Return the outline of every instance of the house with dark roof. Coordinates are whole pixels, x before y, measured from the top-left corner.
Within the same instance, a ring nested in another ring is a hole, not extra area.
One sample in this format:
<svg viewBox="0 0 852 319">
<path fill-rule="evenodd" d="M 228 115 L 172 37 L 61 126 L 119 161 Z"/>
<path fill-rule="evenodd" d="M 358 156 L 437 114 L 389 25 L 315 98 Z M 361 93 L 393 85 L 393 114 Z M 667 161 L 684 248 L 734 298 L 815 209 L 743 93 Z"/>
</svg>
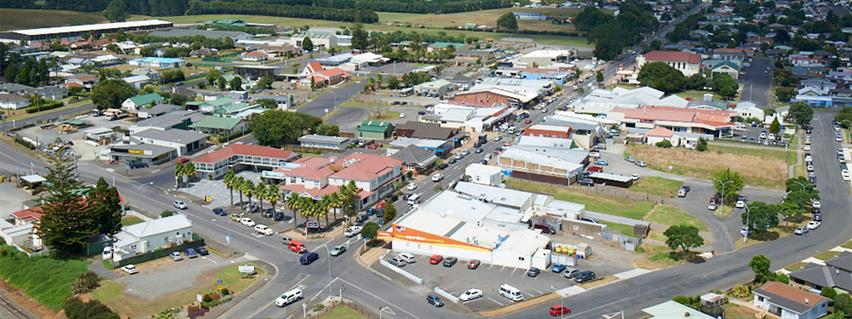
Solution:
<svg viewBox="0 0 852 319">
<path fill-rule="evenodd" d="M 790 280 L 790 284 L 796 287 L 813 291 L 821 291 L 824 287 L 829 287 L 846 291 L 852 291 L 852 254 L 848 252 L 825 262 L 825 265 L 809 264 L 802 269 L 789 274 Z"/>
<path fill-rule="evenodd" d="M 701 56 L 695 53 L 671 51 L 652 51 L 638 56 L 636 60 L 637 69 L 641 69 L 644 64 L 651 62 L 662 62 L 680 71 L 687 77 L 700 72 L 701 70 Z"/>
<path fill-rule="evenodd" d="M 768 282 L 754 291 L 753 304 L 757 307 L 782 318 L 787 319 L 815 319 L 825 316 L 828 312 L 828 307 L 829 299 L 825 297 L 779 282 Z"/>
<path fill-rule="evenodd" d="M 215 179 L 224 175 L 229 168 L 239 171 L 248 168 L 250 168 L 256 171 L 269 170 L 284 167 L 286 163 L 298 158 L 298 154 L 293 152 L 272 147 L 237 143 L 235 143 L 192 159 L 192 161 L 200 178 L 207 179 Z"/>
<path fill-rule="evenodd" d="M 412 172 L 413 175 L 417 175 L 427 173 L 433 168 L 438 159 L 434 152 L 422 148 L 415 145 L 409 145 L 399 150 L 391 156 L 394 158 L 401 161 L 402 161 L 403 172 Z"/>
</svg>

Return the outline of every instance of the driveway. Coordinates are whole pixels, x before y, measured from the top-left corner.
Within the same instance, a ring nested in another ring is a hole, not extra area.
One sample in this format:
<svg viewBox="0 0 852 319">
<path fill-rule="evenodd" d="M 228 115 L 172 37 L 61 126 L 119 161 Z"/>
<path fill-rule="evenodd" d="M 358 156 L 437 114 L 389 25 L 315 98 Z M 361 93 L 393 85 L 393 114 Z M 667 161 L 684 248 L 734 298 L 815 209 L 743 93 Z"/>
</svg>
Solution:
<svg viewBox="0 0 852 319">
<path fill-rule="evenodd" d="M 769 76 L 764 76 L 764 72 L 771 63 L 769 59 L 764 57 L 755 57 L 751 63 L 750 66 L 745 69 L 744 68 L 745 74 L 740 74 L 740 81 L 743 85 L 743 91 L 740 100 L 743 101 L 750 101 L 760 108 L 766 108 L 769 100 L 769 91 L 772 78 Z"/>
<path fill-rule="evenodd" d="M 226 260 L 213 254 L 191 259 L 185 259 L 175 262 L 167 257 L 148 262 L 137 266 L 139 273 L 134 275 L 127 275 L 118 270 L 114 270 L 121 274 L 116 281 L 125 284 L 127 293 L 146 299 L 151 299 L 190 288 L 196 285 L 199 276 L 207 272 L 230 264 Z"/>
<path fill-rule="evenodd" d="M 339 86 L 334 86 L 326 89 L 326 92 L 316 98 L 310 102 L 298 109 L 299 112 L 319 117 L 323 117 L 326 113 L 331 111 L 338 107 L 340 103 L 344 102 L 361 93 L 366 83 L 363 81 L 352 83 L 345 83 Z"/>
</svg>

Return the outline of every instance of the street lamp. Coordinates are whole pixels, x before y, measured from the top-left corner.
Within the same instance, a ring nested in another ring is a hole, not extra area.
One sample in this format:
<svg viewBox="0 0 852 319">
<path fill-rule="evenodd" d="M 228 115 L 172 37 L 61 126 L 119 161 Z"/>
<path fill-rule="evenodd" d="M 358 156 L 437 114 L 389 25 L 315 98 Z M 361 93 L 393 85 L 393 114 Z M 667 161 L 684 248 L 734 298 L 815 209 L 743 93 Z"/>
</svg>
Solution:
<svg viewBox="0 0 852 319">
<path fill-rule="evenodd" d="M 388 311 L 388 313 L 393 313 L 387 306 L 383 306 L 379 308 L 379 319 L 382 319 L 382 314 L 384 311 Z"/>
<path fill-rule="evenodd" d="M 749 226 L 750 210 L 748 205 L 747 203 L 744 207 L 744 208 L 746 212 L 746 221 L 744 225 L 746 229 L 745 230 L 743 234 L 743 242 L 746 243 L 748 238 L 748 234 L 749 234 L 751 228 Z"/>
<path fill-rule="evenodd" d="M 329 279 L 328 290 L 329 296 L 331 296 L 331 286 L 330 286 L 332 281 L 331 272 L 331 262 L 332 256 L 330 253 L 330 249 L 329 249 L 327 244 L 323 244 L 316 248 L 323 247 L 324 247 L 327 252 L 328 256 L 328 281 Z"/>
<path fill-rule="evenodd" d="M 723 206 L 724 206 L 725 194 L 725 189 L 728 183 L 732 182 L 734 181 L 731 180 L 727 181 L 719 181 L 721 188 L 721 194 L 720 205 Z"/>
</svg>

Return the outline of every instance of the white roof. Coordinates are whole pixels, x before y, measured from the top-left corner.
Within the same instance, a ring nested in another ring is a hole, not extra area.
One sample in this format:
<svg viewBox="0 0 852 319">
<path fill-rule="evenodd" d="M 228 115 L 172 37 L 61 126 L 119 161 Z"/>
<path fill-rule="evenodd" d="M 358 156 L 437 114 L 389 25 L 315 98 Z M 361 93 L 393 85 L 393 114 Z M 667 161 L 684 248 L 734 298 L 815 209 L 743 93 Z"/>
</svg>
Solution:
<svg viewBox="0 0 852 319">
<path fill-rule="evenodd" d="M 476 199 L 485 200 L 490 203 L 515 208 L 519 208 L 523 206 L 527 203 L 531 203 L 531 200 L 535 194 L 511 189 L 490 186 L 467 182 L 458 182 L 455 187 L 456 192 L 468 195 Z"/>
<path fill-rule="evenodd" d="M 566 132 L 570 131 L 570 128 L 565 126 L 548 125 L 544 124 L 536 124 L 529 127 L 527 129 L 542 130 L 555 131 Z"/>
<path fill-rule="evenodd" d="M 110 23 L 94 24 L 46 28 L 26 29 L 10 31 L 15 33 L 34 36 L 37 35 L 42 35 L 62 33 L 84 32 L 91 31 L 107 30 L 112 29 L 137 27 L 161 25 L 171 25 L 171 22 L 160 20 L 143 20 L 139 21 L 133 21 Z"/>
<path fill-rule="evenodd" d="M 510 158 L 514 160 L 522 160 L 529 163 L 534 163 L 547 165 L 556 168 L 561 168 L 570 172 L 581 169 L 583 165 L 579 163 L 579 158 L 584 155 L 578 152 L 571 154 L 573 158 L 563 158 L 559 155 L 565 155 L 570 153 L 561 154 L 554 148 L 538 148 L 537 152 L 535 147 L 513 146 L 505 150 L 500 156 L 500 158 Z M 546 150 L 547 154 L 544 154 Z"/>
<path fill-rule="evenodd" d="M 39 175 L 25 175 L 27 176 L 22 176 L 21 179 L 28 183 L 38 183 L 47 181 L 46 178 L 43 177 Z"/>
<path fill-rule="evenodd" d="M 642 311 L 652 316 L 651 318 L 668 319 L 713 319 L 713 317 L 691 308 L 671 300 L 670 300 L 663 303 L 650 307 L 642 309 Z"/>
<path fill-rule="evenodd" d="M 384 57 L 381 55 L 370 52 L 361 54 L 355 55 L 351 57 L 350 61 L 356 63 L 377 63 L 387 61 L 390 59 Z"/>
<path fill-rule="evenodd" d="M 468 175 L 474 174 L 479 175 L 489 175 L 498 174 L 503 170 L 499 167 L 490 165 L 485 165 L 478 163 L 473 163 L 465 168 L 465 174 Z"/>
<path fill-rule="evenodd" d="M 144 238 L 150 236 L 179 230 L 192 227 L 192 222 L 183 214 L 176 214 L 171 216 L 152 220 L 124 227 L 122 231 L 131 235 L 137 238 Z"/>
<path fill-rule="evenodd" d="M 521 58 L 537 58 L 541 57 L 548 58 L 555 58 L 561 56 L 570 56 L 572 51 L 567 50 L 545 49 L 541 50 L 536 50 L 526 54 L 522 55 Z"/>
<path fill-rule="evenodd" d="M 540 233 L 538 230 L 535 231 L 527 229 L 522 229 L 511 232 L 508 237 L 495 251 L 510 251 L 521 256 L 532 256 L 534 252 L 540 248 L 544 248 L 550 241 L 549 237 Z"/>
</svg>

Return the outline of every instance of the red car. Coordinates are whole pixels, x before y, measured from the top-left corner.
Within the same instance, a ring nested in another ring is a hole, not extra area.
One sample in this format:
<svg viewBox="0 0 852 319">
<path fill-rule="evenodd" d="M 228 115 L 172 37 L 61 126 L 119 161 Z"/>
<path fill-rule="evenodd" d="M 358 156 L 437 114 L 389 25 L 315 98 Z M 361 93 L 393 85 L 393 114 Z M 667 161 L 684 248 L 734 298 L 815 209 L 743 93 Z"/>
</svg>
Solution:
<svg viewBox="0 0 852 319">
<path fill-rule="evenodd" d="M 470 260 L 467 266 L 467 268 L 472 270 L 476 269 L 480 266 L 481 262 L 478 260 Z"/>
<path fill-rule="evenodd" d="M 436 265 L 442 262 L 443 258 L 441 255 L 439 255 L 435 254 L 437 255 L 432 255 L 429 260 L 429 263 L 433 265 Z"/>
<path fill-rule="evenodd" d="M 568 314 L 570 314 L 572 310 L 569 308 L 562 305 L 552 305 L 549 310 L 549 314 L 552 316 L 558 316 Z"/>
<path fill-rule="evenodd" d="M 530 124 L 532 123 L 531 119 L 527 119 L 523 122 L 526 124 Z"/>
</svg>

